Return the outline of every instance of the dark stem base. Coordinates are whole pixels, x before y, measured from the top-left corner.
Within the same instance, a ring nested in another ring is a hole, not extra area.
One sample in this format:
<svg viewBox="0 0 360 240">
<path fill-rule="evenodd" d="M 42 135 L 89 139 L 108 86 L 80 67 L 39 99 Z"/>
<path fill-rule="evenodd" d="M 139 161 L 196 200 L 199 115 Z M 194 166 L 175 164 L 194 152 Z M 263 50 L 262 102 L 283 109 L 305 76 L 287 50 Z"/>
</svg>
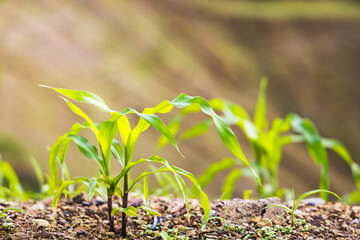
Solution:
<svg viewBox="0 0 360 240">
<path fill-rule="evenodd" d="M 111 214 L 112 210 L 112 197 L 108 197 L 108 211 L 109 221 L 110 231 L 115 232 L 114 223 L 114 218 Z"/>
</svg>

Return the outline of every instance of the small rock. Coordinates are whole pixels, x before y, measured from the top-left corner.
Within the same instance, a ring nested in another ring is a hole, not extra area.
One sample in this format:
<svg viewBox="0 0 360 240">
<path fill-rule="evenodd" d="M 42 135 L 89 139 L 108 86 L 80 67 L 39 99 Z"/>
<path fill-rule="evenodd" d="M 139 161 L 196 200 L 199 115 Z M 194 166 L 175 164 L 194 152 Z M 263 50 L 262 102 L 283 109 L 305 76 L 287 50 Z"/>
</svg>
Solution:
<svg viewBox="0 0 360 240">
<path fill-rule="evenodd" d="M 89 207 L 91 204 L 91 203 L 87 201 L 83 201 L 82 203 L 82 207 L 83 206 Z"/>
<path fill-rule="evenodd" d="M 95 204 L 96 206 L 100 206 L 106 203 L 106 201 L 104 199 L 100 198 L 96 198 L 95 200 Z"/>
<path fill-rule="evenodd" d="M 88 235 L 88 232 L 84 230 L 81 230 L 76 232 L 78 236 L 79 235 Z"/>
<path fill-rule="evenodd" d="M 36 203 L 33 205 L 32 205 L 31 209 L 34 210 L 39 210 L 44 211 L 45 210 L 45 206 L 42 202 L 38 202 Z"/>
<path fill-rule="evenodd" d="M 256 217 L 260 217 L 266 218 L 270 220 L 275 220 L 279 214 L 280 216 L 284 215 L 284 209 L 277 207 L 272 207 L 264 209 L 264 207 L 275 204 L 280 204 L 280 199 L 275 197 L 271 197 L 271 198 L 255 200 L 244 199 L 236 199 L 224 201 L 224 202 L 228 209 L 228 213 L 227 219 L 235 222 L 238 224 L 242 224 Z"/>
<path fill-rule="evenodd" d="M 259 216 L 257 216 L 255 217 L 251 219 L 250 218 L 250 222 L 252 222 L 256 223 L 260 221 L 261 219 L 261 217 Z"/>
<path fill-rule="evenodd" d="M 272 222 L 267 218 L 262 218 L 261 220 L 257 222 L 256 226 L 260 228 L 265 227 L 270 227 L 272 226 Z"/>
<path fill-rule="evenodd" d="M 359 219 L 357 218 L 353 220 L 350 222 L 350 226 L 351 225 L 359 224 Z"/>
<path fill-rule="evenodd" d="M 24 239 L 26 235 L 24 234 L 26 233 L 20 232 L 16 232 L 15 235 L 18 239 Z"/>
<path fill-rule="evenodd" d="M 77 225 L 81 225 L 82 223 L 82 219 L 76 219 L 72 221 L 72 225 L 76 226 Z"/>
<path fill-rule="evenodd" d="M 303 199 L 302 202 L 303 202 L 307 205 L 312 206 L 325 204 L 325 201 L 321 198 L 305 198 L 307 199 Z"/>
<path fill-rule="evenodd" d="M 47 220 L 43 219 L 33 219 L 32 222 L 32 224 L 36 226 L 37 228 L 44 227 L 44 228 L 49 226 L 50 224 Z"/>
<path fill-rule="evenodd" d="M 107 235 L 110 237 L 114 237 L 115 235 L 115 233 L 113 232 L 106 232 L 106 236 Z"/>
<path fill-rule="evenodd" d="M 352 210 L 351 216 L 354 218 L 360 218 L 360 206 L 354 206 L 353 205 Z"/>
<path fill-rule="evenodd" d="M 66 212 L 63 212 L 64 217 L 69 218 L 67 217 L 71 217 L 70 216 L 69 212 L 65 211 Z"/>
<path fill-rule="evenodd" d="M 53 214 L 47 214 L 45 217 L 46 220 L 50 221 L 54 221 L 55 219 L 56 213 L 51 213 Z"/>
<path fill-rule="evenodd" d="M 59 218 L 58 220 L 58 224 L 62 225 L 63 227 L 66 223 L 66 222 L 63 218 Z"/>
</svg>

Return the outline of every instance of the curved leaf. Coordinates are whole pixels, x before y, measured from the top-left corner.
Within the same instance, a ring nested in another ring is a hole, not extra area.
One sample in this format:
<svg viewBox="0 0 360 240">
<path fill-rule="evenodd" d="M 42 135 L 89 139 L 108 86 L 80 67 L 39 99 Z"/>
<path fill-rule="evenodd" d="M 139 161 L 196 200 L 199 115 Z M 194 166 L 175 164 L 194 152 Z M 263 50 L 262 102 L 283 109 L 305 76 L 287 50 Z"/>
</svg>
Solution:
<svg viewBox="0 0 360 240">
<path fill-rule="evenodd" d="M 208 115 L 212 117 L 216 128 L 220 137 L 224 143 L 233 154 L 241 160 L 249 167 L 250 167 L 253 173 L 256 177 L 259 184 L 261 185 L 260 180 L 256 173 L 252 168 L 249 162 L 245 156 L 235 135 L 229 126 L 225 122 L 225 121 L 216 114 L 208 102 L 204 99 L 200 97 L 192 97 L 185 94 L 181 94 L 171 102 L 175 107 L 179 108 L 183 108 L 189 105 L 194 104 L 198 104 L 203 112 Z"/>
<path fill-rule="evenodd" d="M 119 142 L 114 139 L 113 138 L 111 149 L 111 151 L 116 160 L 120 163 L 123 168 L 125 165 L 124 155 L 123 150 Z"/>
<path fill-rule="evenodd" d="M 72 111 L 77 115 L 78 115 L 83 118 L 88 122 L 96 137 L 98 137 L 99 132 L 93 121 L 78 107 L 74 104 L 64 98 L 63 98 L 64 100 Z"/>
<path fill-rule="evenodd" d="M 343 200 L 335 193 L 327 190 L 322 189 L 318 189 L 316 190 L 309 191 L 307 192 L 302 194 L 296 201 L 293 207 L 293 209 L 296 209 L 297 205 L 299 204 L 301 200 L 310 195 L 312 195 L 318 193 L 324 192 L 329 193 L 333 195 L 339 199 L 339 200 Z"/>
<path fill-rule="evenodd" d="M 88 181 L 88 179 L 86 178 L 77 178 L 73 180 L 64 181 L 58 189 L 54 196 L 52 201 L 52 205 L 53 211 L 55 211 L 57 207 L 57 203 L 62 194 L 67 187 L 75 183 L 86 181 Z"/>
<path fill-rule="evenodd" d="M 106 175 L 110 175 L 110 166 L 111 150 L 114 138 L 117 133 L 117 120 L 122 116 L 118 114 L 115 114 L 108 120 L 101 123 L 98 137 L 98 141 L 101 149 L 104 162 L 104 170 L 106 174 Z"/>
<path fill-rule="evenodd" d="M 73 140 L 81 152 L 87 157 L 93 160 L 99 165 L 100 171 L 102 174 L 106 174 L 106 168 L 105 163 L 103 159 L 99 157 L 98 152 L 95 146 L 90 143 L 87 139 L 81 136 L 75 135 L 71 135 L 71 133 L 68 137 L 72 139 L 74 139 Z"/>
<path fill-rule="evenodd" d="M 325 147 L 322 143 L 320 135 L 319 135 L 315 126 L 309 119 L 304 119 L 295 114 L 290 114 L 291 124 L 292 128 L 297 132 L 303 135 L 307 144 L 308 150 L 313 160 L 316 164 L 320 164 L 321 170 L 320 189 L 329 189 L 329 173 L 328 158 Z M 320 192 L 320 196 L 325 200 L 327 199 L 327 192 L 323 191 L 325 192 Z"/>
<path fill-rule="evenodd" d="M 27 214 L 29 213 L 25 210 L 21 208 L 15 207 L 9 207 L 0 212 L 0 215 L 8 211 L 13 211 L 22 212 Z"/>
<path fill-rule="evenodd" d="M 261 131 L 267 127 L 266 110 L 266 105 L 265 92 L 267 83 L 267 79 L 263 77 L 261 80 L 256 109 L 255 110 L 254 121 L 256 128 L 260 131 Z"/>
<path fill-rule="evenodd" d="M 183 133 L 180 137 L 181 140 L 184 140 L 202 135 L 203 134 L 209 130 L 209 129 L 212 125 L 212 120 L 210 119 L 206 119 L 208 120 L 203 121 L 196 125 L 192 127 Z"/>
<path fill-rule="evenodd" d="M 105 103 L 100 97 L 90 92 L 75 90 L 59 88 L 55 88 L 44 85 L 39 85 L 39 86 L 48 88 L 52 89 L 65 96 L 71 99 L 85 103 L 92 104 L 94 105 L 101 110 L 105 112 L 113 112 Z"/>
</svg>

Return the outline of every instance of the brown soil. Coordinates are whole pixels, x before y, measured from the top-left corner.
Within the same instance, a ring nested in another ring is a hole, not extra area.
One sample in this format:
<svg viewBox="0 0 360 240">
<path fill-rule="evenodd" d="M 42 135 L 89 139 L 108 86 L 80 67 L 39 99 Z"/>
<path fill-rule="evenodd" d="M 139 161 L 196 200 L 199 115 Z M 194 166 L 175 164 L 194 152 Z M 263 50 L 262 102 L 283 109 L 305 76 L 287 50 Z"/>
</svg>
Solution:
<svg viewBox="0 0 360 240">
<path fill-rule="evenodd" d="M 317 202 L 301 203 L 298 208 L 298 219 L 303 219 L 307 224 L 298 222 L 294 228 L 290 227 L 290 215 L 277 208 L 269 208 L 264 210 L 260 208 L 279 200 L 274 198 L 255 201 L 247 201 L 235 199 L 231 201 L 222 201 L 212 202 L 212 215 L 226 219 L 225 223 L 218 219 L 210 220 L 206 228 L 202 230 L 200 226 L 202 211 L 197 200 L 192 200 L 190 204 L 190 218 L 187 218 L 186 210 L 183 200 L 162 197 L 150 199 L 151 207 L 162 214 L 161 220 L 155 230 L 151 230 L 154 218 L 139 210 L 139 217 L 129 219 L 127 239 L 161 239 L 159 235 L 155 238 L 155 234 L 163 230 L 174 236 L 172 232 L 178 232 L 178 239 L 326 239 L 359 239 L 360 233 L 360 207 L 356 206 L 352 207 L 339 203 L 315 204 Z M 56 212 L 52 211 L 50 201 L 45 201 L 32 203 L 26 202 L 20 202 L 13 205 L 25 209 L 28 214 L 10 211 L 6 213 L 13 221 L 14 227 L 9 230 L 2 228 L 0 232 L 0 239 L 121 239 L 119 233 L 121 224 L 120 213 L 115 216 L 115 226 L 117 233 L 109 232 L 107 206 L 103 201 L 93 199 L 89 202 L 85 201 L 84 196 L 80 195 L 70 200 L 63 200 L 59 202 Z M 132 202 L 135 206 L 141 203 L 140 199 L 135 198 Z M 120 205 L 120 199 L 114 198 L 115 205 Z M 0 220 L 0 225 L 5 221 Z"/>
</svg>

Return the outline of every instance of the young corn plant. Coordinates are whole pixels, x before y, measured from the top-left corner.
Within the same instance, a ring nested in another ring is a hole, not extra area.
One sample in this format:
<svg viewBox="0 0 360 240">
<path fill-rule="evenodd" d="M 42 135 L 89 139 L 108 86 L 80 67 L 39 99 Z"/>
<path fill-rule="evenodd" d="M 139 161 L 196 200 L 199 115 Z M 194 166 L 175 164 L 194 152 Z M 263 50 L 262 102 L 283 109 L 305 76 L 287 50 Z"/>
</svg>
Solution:
<svg viewBox="0 0 360 240">
<path fill-rule="evenodd" d="M 291 213 L 291 226 L 294 226 L 297 221 L 304 221 L 302 220 L 296 220 L 295 217 L 295 212 L 298 205 L 301 201 L 302 200 L 310 195 L 323 192 L 329 193 L 333 195 L 339 199 L 340 200 L 342 200 L 338 195 L 332 192 L 327 190 L 318 189 L 316 190 L 309 191 L 305 193 L 303 193 L 296 201 L 295 198 L 294 190 L 292 191 L 293 197 L 293 205 L 292 209 L 291 209 L 285 205 L 281 204 L 275 204 L 267 206 L 262 209 L 264 209 L 272 207 L 280 207 L 284 209 L 286 210 L 284 211 Z"/>
<path fill-rule="evenodd" d="M 285 119 L 275 118 L 270 125 L 266 115 L 266 100 L 265 93 L 267 81 L 264 77 L 261 82 L 254 116 L 252 120 L 244 108 L 239 105 L 231 103 L 221 99 L 213 99 L 209 101 L 212 108 L 222 113 L 222 118 L 230 125 L 234 125 L 240 128 L 246 137 L 253 151 L 253 159 L 254 167 L 263 185 L 264 186 L 257 186 L 257 191 L 261 197 L 277 196 L 280 197 L 284 194 L 285 189 L 279 189 L 278 178 L 278 170 L 281 160 L 283 147 L 287 144 L 305 142 L 309 153 L 313 161 L 320 166 L 321 173 L 320 184 L 320 189 L 329 189 L 329 173 L 328 158 L 326 150 L 328 148 L 333 150 L 350 165 L 358 190 L 348 197 L 353 200 L 360 198 L 360 166 L 352 160 L 350 155 L 344 146 L 339 141 L 332 139 L 324 138 L 320 136 L 314 124 L 308 119 L 299 117 L 298 115 L 292 113 L 287 115 Z M 248 169 L 244 169 L 243 163 L 237 159 L 230 158 L 226 158 L 210 165 L 198 179 L 201 186 L 204 187 L 211 182 L 218 173 L 225 170 L 232 169 L 227 176 L 223 185 L 222 194 L 222 198 L 226 199 L 230 198 L 235 186 L 236 180 L 240 177 L 249 175 Z M 214 124 L 207 119 L 197 124 L 180 135 L 180 139 L 184 140 L 201 135 L 208 131 Z M 178 131 L 181 122 L 188 114 L 199 111 L 198 109 L 184 109 L 170 122 L 169 127 L 175 136 Z M 165 137 L 160 137 L 158 144 L 160 148 L 166 145 L 168 141 Z M 199 193 L 194 187 L 191 197 L 194 197 Z M 327 192 L 320 192 L 322 198 L 327 199 Z"/>
<path fill-rule="evenodd" d="M 104 185 L 107 189 L 108 211 L 110 230 L 115 232 L 113 216 L 117 211 L 122 211 L 122 220 L 121 235 L 126 236 L 127 215 L 134 216 L 137 209 L 128 205 L 128 194 L 140 180 L 144 181 L 144 190 L 145 202 L 147 202 L 148 193 L 146 180 L 146 176 L 162 172 L 168 172 L 172 173 L 182 193 L 189 217 L 189 201 L 183 176 L 189 179 L 199 191 L 201 204 L 204 210 L 204 224 L 209 217 L 210 207 L 207 195 L 203 192 L 197 179 L 190 173 L 178 167 L 169 164 L 167 160 L 159 156 L 155 156 L 133 160 L 133 153 L 140 134 L 152 126 L 157 130 L 180 152 L 174 137 L 169 129 L 156 114 L 169 112 L 173 107 L 180 108 L 190 107 L 197 108 L 211 117 L 223 142 L 235 156 L 242 160 L 245 164 L 251 167 L 242 150 L 233 132 L 225 121 L 216 114 L 208 102 L 200 97 L 192 97 L 182 93 L 172 101 L 164 101 L 153 108 L 146 108 L 142 113 L 130 108 L 126 108 L 120 113 L 109 108 L 102 99 L 93 93 L 75 90 L 52 88 L 54 90 L 70 99 L 94 105 L 100 110 L 110 114 L 109 119 L 99 124 L 96 123 L 77 106 L 64 98 L 66 103 L 74 113 L 83 118 L 86 122 L 82 124 L 76 122 L 67 134 L 59 137 L 56 143 L 50 147 L 49 162 L 51 176 L 50 181 L 50 191 L 56 191 L 53 200 L 53 208 L 56 208 L 60 196 L 69 185 L 80 182 L 89 186 L 88 199 L 96 193 L 104 197 L 97 186 Z M 80 151 L 87 157 L 98 163 L 100 176 L 92 178 L 78 178 L 70 180 L 65 163 L 65 155 L 72 140 L 76 144 Z M 162 165 L 152 171 L 139 174 L 132 182 L 129 177 L 130 171 L 134 166 L 148 162 Z M 85 138 L 78 134 L 84 129 L 90 129 L 95 136 L 100 150 L 99 150 Z M 121 172 L 114 176 L 111 175 L 110 166 L 111 154 L 122 167 Z M 122 198 L 122 209 L 112 209 L 112 197 L 115 193 Z M 136 126 L 132 129 L 127 117 L 130 113 L 138 116 L 139 120 Z M 57 162 L 62 167 L 62 182 L 60 188 L 57 173 Z M 141 207 L 152 215 L 158 215 L 146 206 Z M 121 138 L 120 142 L 115 139 L 118 132 Z M 121 181 L 122 187 L 117 186 Z"/>
</svg>

